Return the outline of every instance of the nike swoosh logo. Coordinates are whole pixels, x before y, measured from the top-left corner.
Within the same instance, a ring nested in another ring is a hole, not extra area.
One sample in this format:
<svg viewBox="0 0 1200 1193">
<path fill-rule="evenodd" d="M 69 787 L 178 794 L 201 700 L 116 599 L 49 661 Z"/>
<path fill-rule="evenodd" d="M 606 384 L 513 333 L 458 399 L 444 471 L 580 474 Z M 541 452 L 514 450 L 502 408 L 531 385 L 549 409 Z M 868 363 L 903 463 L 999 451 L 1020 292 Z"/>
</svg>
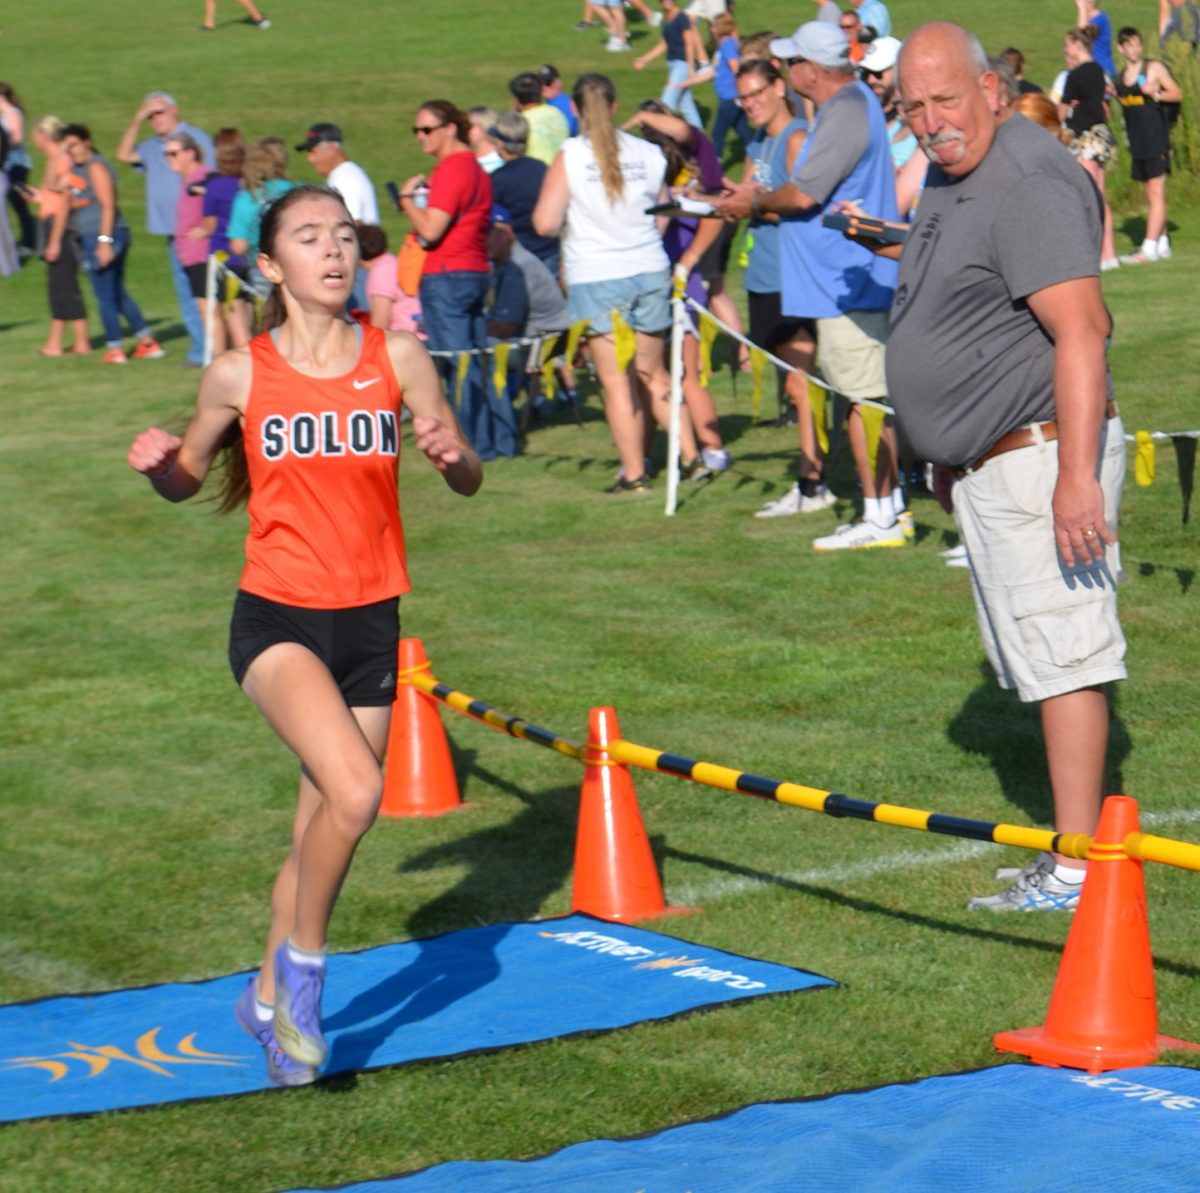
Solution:
<svg viewBox="0 0 1200 1193">
<path fill-rule="evenodd" d="M 362 390 L 382 380 L 382 377 L 376 377 L 368 380 L 362 381 L 356 379 L 352 381 L 353 387 L 357 390 Z"/>
</svg>

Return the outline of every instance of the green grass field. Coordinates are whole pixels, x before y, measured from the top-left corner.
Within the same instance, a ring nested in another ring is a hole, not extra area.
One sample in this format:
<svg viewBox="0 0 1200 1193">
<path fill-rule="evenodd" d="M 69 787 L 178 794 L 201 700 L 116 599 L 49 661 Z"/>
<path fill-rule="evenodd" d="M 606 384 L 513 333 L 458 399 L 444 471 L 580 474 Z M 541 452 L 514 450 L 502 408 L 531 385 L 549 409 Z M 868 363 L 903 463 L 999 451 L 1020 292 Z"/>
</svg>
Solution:
<svg viewBox="0 0 1200 1193">
<path fill-rule="evenodd" d="M 403 604 L 405 632 L 422 638 L 439 678 L 501 708 L 579 740 L 591 705 L 614 704 L 626 737 L 659 748 L 860 796 L 991 820 L 1048 825 L 1048 795 L 1035 713 L 999 691 L 984 667 L 965 573 L 942 566 L 953 524 L 928 498 L 914 501 L 919 539 L 907 551 L 817 558 L 807 544 L 850 512 L 852 502 L 810 520 L 754 520 L 751 513 L 790 482 L 795 431 L 752 421 L 748 386 L 714 382 L 735 469 L 663 516 L 661 501 L 605 498 L 616 460 L 594 395 L 581 428 L 567 419 L 533 430 L 523 457 L 491 465 L 477 499 L 457 500 L 411 449 L 401 477 L 414 592 Z M 38 265 L 0 283 L 0 509 L 4 510 L 0 709 L 0 1000 L 217 976 L 257 963 L 271 878 L 286 849 L 296 766 L 232 682 L 225 659 L 226 625 L 240 563 L 244 519 L 160 502 L 123 462 L 129 438 L 147 424 L 181 425 L 193 400 L 161 245 L 136 237 L 129 285 L 162 331 L 169 358 L 105 370 L 93 359 L 43 362 L 44 278 Z M 835 992 L 772 999 L 612 1035 L 339 1080 L 308 1089 L 0 1129 L 0 1189 L 74 1191 L 267 1190 L 345 1182 L 455 1159 L 529 1156 L 593 1136 L 634 1134 L 766 1099 L 817 1094 L 995 1063 L 993 1032 L 1043 1021 L 1068 922 L 1058 915 L 989 919 L 963 909 L 1017 853 L 812 815 L 639 772 L 635 781 L 670 901 L 703 906 L 702 915 L 664 925 L 681 938 L 823 972 L 843 983 Z M 516 12 L 469 0 L 429 9 L 407 1 L 342 10 L 310 0 L 271 4 L 269 33 L 235 22 L 242 10 L 223 2 L 217 36 L 199 35 L 200 4 L 58 3 L 3 14 L 0 70 L 30 109 L 85 120 L 108 152 L 146 89 L 170 88 L 190 121 L 297 140 L 312 120 L 336 120 L 377 184 L 422 168 L 407 128 L 422 98 L 503 104 L 507 77 L 550 60 L 569 78 L 585 67 L 612 69 L 625 106 L 659 90 L 661 72 L 639 77 L 595 37 L 572 32 L 577 5 L 533 0 Z M 346 950 L 486 923 L 563 913 L 569 907 L 579 765 L 455 716 L 448 723 L 468 812 L 435 821 L 382 821 L 365 840 L 331 926 L 333 948 Z M 1197 835 L 1197 527 L 1183 523 L 1174 457 L 1165 447 L 1154 487 L 1127 486 L 1122 521 L 1130 679 L 1115 693 L 1111 788 L 1136 797 L 1155 833 Z M 1105 277 L 1116 326 L 1111 361 L 1128 431 L 1197 428 L 1195 302 L 1200 206 L 1174 193 L 1174 260 Z M 1162 1031 L 1200 1040 L 1195 874 L 1146 868 Z M 1020 44 L 1035 80 L 1050 81 L 1073 6 L 1033 0 L 968 0 L 955 10 L 994 49 Z M 809 5 L 740 0 L 741 28 L 791 29 Z M 1134 195 L 1116 212 L 1121 252 L 1140 241 L 1140 209 Z M 927 0 L 894 0 L 901 30 L 945 9 Z M 123 169 L 122 206 L 140 228 L 141 186 Z M 1112 5 L 1114 26 L 1145 17 L 1145 4 Z M 844 457 L 833 487 L 854 493 Z"/>
</svg>

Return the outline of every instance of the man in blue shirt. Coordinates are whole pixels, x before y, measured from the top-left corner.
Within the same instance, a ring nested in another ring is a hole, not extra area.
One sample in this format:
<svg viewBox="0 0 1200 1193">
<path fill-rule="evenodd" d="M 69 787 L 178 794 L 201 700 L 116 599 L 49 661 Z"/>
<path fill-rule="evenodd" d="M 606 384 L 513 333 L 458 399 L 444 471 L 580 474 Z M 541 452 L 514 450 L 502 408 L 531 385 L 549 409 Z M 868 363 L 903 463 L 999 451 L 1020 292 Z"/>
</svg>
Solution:
<svg viewBox="0 0 1200 1193">
<path fill-rule="evenodd" d="M 556 68 L 550 64 L 544 64 L 537 70 L 537 76 L 541 85 L 543 101 L 559 109 L 567 121 L 570 136 L 576 136 L 578 132 L 578 120 L 569 97 L 565 92 L 562 80 Z"/>
<path fill-rule="evenodd" d="M 154 91 L 147 95 L 122 136 L 115 155 L 118 160 L 144 173 L 146 185 L 146 228 L 152 234 L 165 237 L 174 285 L 182 317 L 190 342 L 187 362 L 189 366 L 202 367 L 204 351 L 204 327 L 190 284 L 174 250 L 173 240 L 176 218 L 176 207 L 182 182 L 181 176 L 172 169 L 165 156 L 165 146 L 171 135 L 188 133 L 201 148 L 205 164 L 211 167 L 214 163 L 212 141 L 203 130 L 180 120 L 177 103 L 172 96 L 162 91 Z M 138 138 L 143 122 L 148 122 L 152 135 L 139 143 Z"/>
<path fill-rule="evenodd" d="M 905 546 L 910 522 L 898 487 L 895 436 L 887 422 L 879 441 L 875 468 L 871 467 L 865 426 L 857 399 L 886 403 L 884 345 L 897 274 L 896 265 L 821 224 L 824 213 L 846 202 L 892 222 L 898 219 L 893 168 L 884 114 L 872 91 L 858 79 L 842 29 L 825 21 L 811 21 L 801 26 L 792 37 L 771 41 L 770 53 L 787 64 L 791 84 L 817 107 L 818 115 L 789 181 L 773 190 L 760 190 L 753 181 L 738 188 L 717 207 L 728 218 L 780 214 L 781 303 L 784 316 L 815 319 L 820 367 L 831 388 L 851 399 L 850 442 L 864 495 L 864 517 L 814 541 L 813 548 L 819 551 Z M 802 438 L 801 497 L 820 498 L 828 494 L 821 481 L 822 464 L 812 437 Z M 811 414 L 804 408 L 797 413 L 807 421 L 802 431 L 811 423 Z"/>
<path fill-rule="evenodd" d="M 889 12 L 882 0 L 848 0 L 852 7 L 856 9 L 862 25 L 874 29 L 876 35 L 880 37 L 890 35 L 892 30 L 892 25 Z"/>
</svg>

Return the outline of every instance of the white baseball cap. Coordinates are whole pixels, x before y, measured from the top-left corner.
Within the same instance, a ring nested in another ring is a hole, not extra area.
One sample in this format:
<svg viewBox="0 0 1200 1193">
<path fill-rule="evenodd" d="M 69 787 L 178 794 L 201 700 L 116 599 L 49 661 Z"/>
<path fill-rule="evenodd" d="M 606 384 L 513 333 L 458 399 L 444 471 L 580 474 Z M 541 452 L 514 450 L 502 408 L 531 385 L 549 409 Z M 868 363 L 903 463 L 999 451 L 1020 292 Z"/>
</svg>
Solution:
<svg viewBox="0 0 1200 1193">
<path fill-rule="evenodd" d="M 885 36 L 876 39 L 871 45 L 859 64 L 862 69 L 874 73 L 880 73 L 895 66 L 902 43 L 899 39 L 892 36 Z"/>
<path fill-rule="evenodd" d="M 824 67 L 848 66 L 849 62 L 849 46 L 844 33 L 839 26 L 825 21 L 815 20 L 804 23 L 796 29 L 792 37 L 771 40 L 769 48 L 772 55 L 783 60 L 801 58 Z"/>
</svg>

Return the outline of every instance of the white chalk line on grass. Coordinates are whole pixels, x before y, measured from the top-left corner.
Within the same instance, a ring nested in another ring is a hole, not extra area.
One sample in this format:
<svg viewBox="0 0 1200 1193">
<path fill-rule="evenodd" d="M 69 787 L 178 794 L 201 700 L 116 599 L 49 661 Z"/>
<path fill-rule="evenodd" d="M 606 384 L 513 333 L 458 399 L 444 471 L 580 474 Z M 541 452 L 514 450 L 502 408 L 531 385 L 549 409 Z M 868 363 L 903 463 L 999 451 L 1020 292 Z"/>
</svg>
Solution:
<svg viewBox="0 0 1200 1193">
<path fill-rule="evenodd" d="M 705 883 L 671 886 L 670 898 L 681 905 L 696 905 L 775 885 L 836 885 L 869 879 L 911 868 L 954 864 L 987 855 L 1002 847 L 993 843 L 973 840 L 959 840 L 944 848 L 909 849 L 857 862 L 846 862 L 776 875 L 729 875 Z M 1200 822 L 1200 808 L 1174 811 L 1148 812 L 1139 815 L 1140 826 L 1144 828 Z"/>
</svg>

